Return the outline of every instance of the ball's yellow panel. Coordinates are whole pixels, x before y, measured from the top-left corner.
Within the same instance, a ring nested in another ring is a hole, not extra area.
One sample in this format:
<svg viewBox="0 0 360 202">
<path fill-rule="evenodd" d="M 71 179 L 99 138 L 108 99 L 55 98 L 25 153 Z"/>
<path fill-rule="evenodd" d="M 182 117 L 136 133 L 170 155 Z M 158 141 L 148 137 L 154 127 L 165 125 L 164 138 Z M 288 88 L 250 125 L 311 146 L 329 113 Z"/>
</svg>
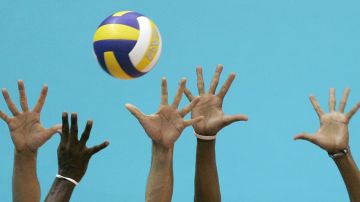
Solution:
<svg viewBox="0 0 360 202">
<path fill-rule="evenodd" d="M 133 12 L 131 11 L 122 11 L 118 12 L 112 15 L 115 16 L 119 17 L 124 15 L 130 12 Z"/>
<path fill-rule="evenodd" d="M 132 77 L 131 77 L 125 73 L 120 65 L 116 59 L 114 53 L 112 52 L 106 52 L 104 53 L 105 63 L 107 68 L 111 75 L 117 78 L 124 79 L 132 79 Z"/>
<path fill-rule="evenodd" d="M 108 24 L 102 26 L 98 28 L 94 36 L 93 40 L 94 42 L 102 40 L 114 40 L 118 39 L 123 40 L 137 40 L 139 36 L 139 30 L 129 26 L 120 24 Z"/>
</svg>

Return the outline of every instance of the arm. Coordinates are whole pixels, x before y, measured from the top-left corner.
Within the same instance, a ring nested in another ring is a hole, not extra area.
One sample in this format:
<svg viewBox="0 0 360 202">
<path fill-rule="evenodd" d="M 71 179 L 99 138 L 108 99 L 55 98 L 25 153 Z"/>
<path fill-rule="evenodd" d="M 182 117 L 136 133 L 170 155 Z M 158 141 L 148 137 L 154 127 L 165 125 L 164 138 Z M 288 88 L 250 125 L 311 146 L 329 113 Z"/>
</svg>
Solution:
<svg viewBox="0 0 360 202">
<path fill-rule="evenodd" d="M 93 122 L 89 120 L 83 133 L 79 141 L 78 139 L 78 135 L 77 114 L 72 114 L 71 119 L 71 126 L 69 131 L 68 117 L 68 113 L 63 113 L 62 118 L 62 124 L 61 140 L 58 149 L 58 163 L 59 169 L 58 171 L 59 175 L 76 180 L 74 181 L 79 182 L 85 174 L 88 167 L 88 164 L 92 156 L 96 153 L 107 147 L 109 144 L 108 140 L 99 145 L 89 148 L 86 147 L 86 143 L 90 135 L 91 130 Z M 54 182 L 49 192 L 45 201 L 48 202 L 58 202 L 69 201 L 75 186 L 75 184 L 67 180 L 61 178 L 55 178 Z"/>
<path fill-rule="evenodd" d="M 359 171 L 351 155 L 351 151 L 344 153 L 345 149 L 349 150 L 349 141 L 348 124 L 352 117 L 360 107 L 360 102 L 351 110 L 345 114 L 344 111 L 350 90 L 346 89 L 337 112 L 335 109 L 335 89 L 330 89 L 329 107 L 331 112 L 327 113 L 324 113 L 314 96 L 311 96 L 310 99 L 320 119 L 321 125 L 319 131 L 314 135 L 310 135 L 305 133 L 295 136 L 295 140 L 301 139 L 309 141 L 317 145 L 330 154 L 341 154 L 341 155 L 333 158 L 342 176 L 347 188 L 350 200 L 353 202 L 360 202 L 360 176 Z"/>
<path fill-rule="evenodd" d="M 223 67 L 222 65 L 218 65 L 215 74 L 211 83 L 209 91 L 206 93 L 204 89 L 204 84 L 202 70 L 201 66 L 197 68 L 197 83 L 199 95 L 197 98 L 199 102 L 192 110 L 192 118 L 203 116 L 203 120 L 194 124 L 193 127 L 198 137 L 197 142 L 196 164 L 195 177 L 195 202 L 203 202 L 207 201 L 216 202 L 221 201 L 220 188 L 216 164 L 215 142 L 215 137 L 222 128 L 237 121 L 247 121 L 248 118 L 244 115 L 240 115 L 226 116 L 222 110 L 222 106 L 224 98 L 230 87 L 235 77 L 234 73 L 231 74 L 216 96 L 215 93 Z M 188 89 L 185 89 L 185 94 L 190 101 L 194 100 L 195 98 Z M 202 137 L 209 137 L 214 140 L 208 140 Z"/>
<path fill-rule="evenodd" d="M 40 201 L 40 186 L 37 178 L 36 169 L 36 164 L 37 152 L 23 152 L 15 150 L 14 155 L 13 179 L 13 201 L 17 202 L 26 201 L 25 199 L 36 202 L 36 201 Z"/>
<path fill-rule="evenodd" d="M 215 140 L 208 141 L 199 139 L 197 141 L 196 165 L 195 178 L 195 201 L 201 202 L 202 201 L 221 201 L 221 197 L 219 181 L 218 176 L 216 163 L 215 144 Z"/>
<path fill-rule="evenodd" d="M 350 152 L 346 155 L 342 157 L 334 159 L 335 162 L 344 180 L 347 190 L 348 190 L 351 201 L 356 202 L 360 201 L 360 173 L 356 164 Z"/>
<path fill-rule="evenodd" d="M 27 202 L 36 202 L 40 200 L 40 188 L 36 173 L 36 166 L 37 150 L 54 134 L 61 128 L 59 125 L 53 126 L 52 128 L 46 129 L 40 124 L 40 113 L 45 101 L 48 89 L 47 86 L 44 86 L 38 101 L 36 105 L 32 111 L 30 111 L 27 102 L 25 89 L 23 81 L 19 81 L 18 86 L 20 94 L 20 101 L 22 112 L 18 111 L 15 105 L 12 101 L 7 90 L 2 88 L 2 93 L 7 104 L 14 117 L 10 118 L 4 112 L 0 111 L 0 118 L 5 121 L 8 125 L 15 148 L 13 176 L 13 201 L 18 202 L 26 201 Z"/>
<path fill-rule="evenodd" d="M 45 200 L 45 202 L 56 201 L 62 202 L 66 201 L 70 201 L 71 196 L 75 187 L 75 184 L 64 179 L 56 178 L 55 179 L 51 188 Z"/>
<path fill-rule="evenodd" d="M 167 148 L 153 142 L 152 149 L 152 156 L 151 167 L 146 188 L 146 201 L 171 201 L 172 194 L 173 190 L 173 148 Z"/>
<path fill-rule="evenodd" d="M 137 118 L 147 134 L 152 140 L 152 160 L 150 172 L 147 183 L 145 198 L 147 202 L 167 202 L 171 201 L 173 186 L 173 156 L 174 144 L 181 134 L 184 128 L 196 122 L 200 121 L 203 117 L 199 117 L 195 119 L 185 121 L 184 116 L 190 112 L 190 111 L 199 100 L 196 100 L 179 112 L 177 109 L 181 100 L 181 97 L 184 91 L 186 80 L 184 79 L 180 82 L 180 86 L 176 96 L 172 105 L 168 105 L 168 94 L 166 78 L 165 77 L 162 81 L 162 99 L 159 111 L 152 115 L 145 115 L 138 109 L 132 105 L 128 104 L 126 106 L 129 111 Z"/>
</svg>

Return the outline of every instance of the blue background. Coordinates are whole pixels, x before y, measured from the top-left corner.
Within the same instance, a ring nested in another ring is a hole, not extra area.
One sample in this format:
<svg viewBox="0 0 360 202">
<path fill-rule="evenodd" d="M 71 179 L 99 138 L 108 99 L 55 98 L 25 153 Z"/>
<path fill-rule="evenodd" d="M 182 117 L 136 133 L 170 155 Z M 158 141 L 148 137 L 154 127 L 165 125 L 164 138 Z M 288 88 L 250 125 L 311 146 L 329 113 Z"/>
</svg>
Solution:
<svg viewBox="0 0 360 202">
<path fill-rule="evenodd" d="M 291 139 L 296 134 L 304 131 L 315 132 L 320 124 L 307 97 L 314 93 L 327 111 L 328 89 L 335 86 L 339 99 L 345 87 L 351 87 L 353 91 L 348 102 L 348 110 L 360 99 L 359 70 L 360 64 L 360 24 L 359 1 L 311 0 L 292 1 L 286 0 L 252 0 L 196 1 L 190 0 L 174 1 L 156 0 L 98 1 L 40 0 L 34 1 L 0 0 L 0 86 L 8 88 L 14 100 L 18 99 L 16 80 L 24 79 L 30 103 L 33 107 L 43 83 L 49 84 L 48 98 L 42 114 L 42 121 L 46 128 L 61 121 L 61 111 L 78 112 L 82 128 L 89 117 L 95 121 L 89 145 L 97 144 L 106 139 L 112 142 L 108 148 L 94 157 L 84 178 L 73 194 L 72 201 L 122 201 L 136 202 L 144 200 L 145 185 L 150 166 L 151 143 L 140 125 L 124 108 L 124 103 L 132 103 L 147 113 L 155 112 L 160 102 L 160 77 L 168 77 L 170 95 L 174 95 L 179 78 L 187 76 L 189 88 L 195 93 L 196 87 L 195 67 L 199 64 L 204 66 L 204 75 L 208 85 L 218 62 L 225 65 L 222 82 L 232 70 L 237 73 L 237 77 L 225 100 L 224 111 L 229 114 L 243 113 L 251 117 L 248 123 L 236 123 L 222 130 L 217 142 L 217 161 L 223 201 L 227 202 L 246 201 L 328 201 L 348 201 L 348 196 L 341 177 L 335 165 L 325 152 L 307 142 L 296 142 Z M 92 38 L 97 26 L 106 17 L 119 10 L 135 10 L 153 19 L 160 29 L 163 39 L 163 53 L 155 69 L 142 78 L 130 81 L 117 80 L 105 74 L 97 63 L 92 53 Z M 175 180 L 173 202 L 192 201 L 196 142 L 190 127 L 184 131 L 176 144 L 174 160 Z M 6 124 L 2 122 L 0 126 L 0 201 L 11 201 L 11 182 L 13 158 L 13 147 Z M 38 172 L 43 199 L 47 193 L 57 171 L 56 151 L 59 140 L 57 135 L 40 149 L 38 159 Z M 353 117 L 350 126 L 350 142 L 355 160 L 360 163 L 360 115 Z M 0 108 L 8 113 L 5 103 L 1 98 Z M 187 104 L 186 98 L 181 105 Z"/>
</svg>

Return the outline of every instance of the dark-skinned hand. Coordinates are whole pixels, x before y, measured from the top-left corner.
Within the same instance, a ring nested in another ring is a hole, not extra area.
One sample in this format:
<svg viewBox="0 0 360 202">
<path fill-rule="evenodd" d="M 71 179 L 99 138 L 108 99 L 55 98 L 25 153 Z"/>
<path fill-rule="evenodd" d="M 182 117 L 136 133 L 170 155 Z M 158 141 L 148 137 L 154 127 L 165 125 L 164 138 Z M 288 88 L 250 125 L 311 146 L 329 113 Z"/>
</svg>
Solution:
<svg viewBox="0 0 360 202">
<path fill-rule="evenodd" d="M 62 124 L 61 140 L 58 149 L 58 158 L 59 174 L 65 177 L 71 178 L 78 182 L 82 179 L 87 169 L 89 161 L 94 154 L 100 151 L 105 148 L 110 144 L 106 141 L 99 145 L 89 148 L 87 148 L 86 143 L 88 141 L 93 123 L 91 120 L 88 121 L 79 141 L 78 138 L 78 131 L 77 114 L 75 113 L 71 114 L 71 125 L 69 129 L 68 115 L 65 111 L 62 115 Z"/>
</svg>

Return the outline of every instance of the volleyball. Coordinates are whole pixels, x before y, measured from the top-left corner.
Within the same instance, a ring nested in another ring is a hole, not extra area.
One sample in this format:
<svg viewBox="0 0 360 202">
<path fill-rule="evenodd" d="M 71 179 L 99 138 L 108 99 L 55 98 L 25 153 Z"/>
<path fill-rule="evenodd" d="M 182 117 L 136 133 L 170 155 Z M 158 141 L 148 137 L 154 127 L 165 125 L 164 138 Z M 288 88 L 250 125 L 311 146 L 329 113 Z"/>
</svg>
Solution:
<svg viewBox="0 0 360 202">
<path fill-rule="evenodd" d="M 162 44 L 161 35 L 157 27 L 152 20 L 139 13 L 131 11 L 122 11 L 114 14 L 105 19 L 99 26 L 96 31 L 93 38 L 93 48 L 98 62 L 104 71 L 116 78 L 121 79 L 133 79 L 144 75 L 152 69 L 156 64 L 161 54 Z"/>
</svg>

